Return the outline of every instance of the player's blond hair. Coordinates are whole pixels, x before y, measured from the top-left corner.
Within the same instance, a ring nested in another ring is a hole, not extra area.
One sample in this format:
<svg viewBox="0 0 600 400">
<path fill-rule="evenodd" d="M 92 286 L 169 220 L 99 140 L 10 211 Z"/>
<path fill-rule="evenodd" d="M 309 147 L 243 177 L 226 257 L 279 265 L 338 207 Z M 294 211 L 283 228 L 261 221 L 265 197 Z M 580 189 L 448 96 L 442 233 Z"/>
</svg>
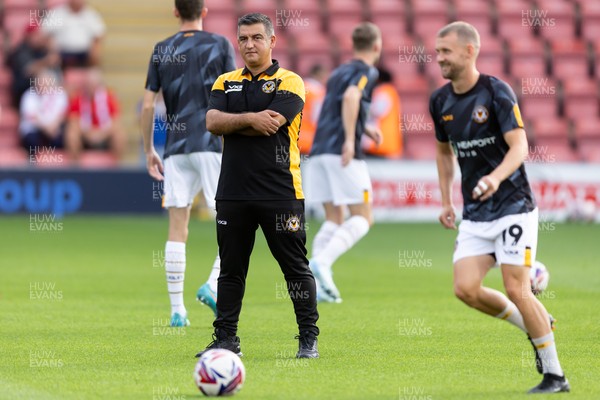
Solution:
<svg viewBox="0 0 600 400">
<path fill-rule="evenodd" d="M 370 50 L 378 39 L 381 37 L 381 32 L 379 28 L 374 24 L 370 22 L 363 22 L 354 28 L 352 33 L 353 49 L 356 51 L 361 51 Z"/>
<path fill-rule="evenodd" d="M 480 36 L 476 28 L 472 25 L 466 22 L 462 21 L 456 21 L 447 25 L 440 29 L 437 35 L 438 37 L 442 38 L 453 32 L 457 33 L 458 40 L 465 44 L 472 44 L 476 51 L 476 56 L 479 52 L 480 46 Z"/>
</svg>

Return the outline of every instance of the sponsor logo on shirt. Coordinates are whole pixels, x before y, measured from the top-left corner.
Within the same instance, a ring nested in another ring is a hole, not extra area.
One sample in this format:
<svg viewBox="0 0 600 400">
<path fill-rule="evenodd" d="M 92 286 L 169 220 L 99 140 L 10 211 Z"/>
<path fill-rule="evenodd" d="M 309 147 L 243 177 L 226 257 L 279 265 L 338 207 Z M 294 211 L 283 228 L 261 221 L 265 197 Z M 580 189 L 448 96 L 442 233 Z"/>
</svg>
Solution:
<svg viewBox="0 0 600 400">
<path fill-rule="evenodd" d="M 227 90 L 225 90 L 225 92 L 226 94 L 230 92 L 241 92 L 243 89 L 243 85 L 241 84 L 230 84 Z"/>
</svg>

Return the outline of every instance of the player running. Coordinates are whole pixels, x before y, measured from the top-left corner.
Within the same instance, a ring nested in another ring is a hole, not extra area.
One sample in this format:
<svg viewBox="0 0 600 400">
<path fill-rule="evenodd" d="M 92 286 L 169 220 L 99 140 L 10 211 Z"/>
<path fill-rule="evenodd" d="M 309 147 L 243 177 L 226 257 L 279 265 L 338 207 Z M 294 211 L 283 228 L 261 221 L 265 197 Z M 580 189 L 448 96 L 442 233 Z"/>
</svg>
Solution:
<svg viewBox="0 0 600 400">
<path fill-rule="evenodd" d="M 381 143 L 382 134 L 378 129 L 365 126 L 373 90 L 378 78 L 378 72 L 374 65 L 379 59 L 382 47 L 381 33 L 378 27 L 371 23 L 365 22 L 357 26 L 352 33 L 354 58 L 333 71 L 327 83 L 327 91 L 319 119 L 307 169 L 307 198 L 323 204 L 325 211 L 325 221 L 320 228 L 313 241 L 310 265 L 317 280 L 319 301 L 334 302 L 341 302 L 341 297 L 332 277 L 332 265 L 340 256 L 354 246 L 369 230 L 372 223 L 371 201 L 372 187 L 366 163 L 362 158 L 361 137 L 364 132 L 378 144 Z M 345 205 L 350 210 L 350 218 L 344 222 Z"/>
<path fill-rule="evenodd" d="M 148 171 L 153 178 L 164 182 L 164 206 L 169 211 L 169 229 L 165 252 L 165 264 L 167 283 L 171 304 L 171 326 L 178 327 L 190 325 L 183 299 L 184 276 L 186 265 L 186 246 L 191 204 L 197 193 L 202 190 L 208 206 L 214 208 L 214 199 L 220 169 L 222 145 L 221 140 L 207 131 L 205 119 L 211 87 L 218 76 L 235 68 L 234 51 L 232 45 L 224 36 L 202 31 L 202 21 L 207 12 L 203 0 L 175 0 L 175 16 L 180 19 L 181 27 L 179 32 L 155 45 L 149 65 L 145 92 L 143 100 L 141 124 Z M 166 111 L 165 123 L 167 130 L 167 140 L 164 155 L 164 166 L 153 145 L 153 130 L 154 104 L 157 93 L 162 88 Z M 220 259 L 218 254 L 207 282 L 198 290 L 197 297 L 211 308 L 216 315 L 217 280 L 220 268 Z"/>
<path fill-rule="evenodd" d="M 496 77 L 480 74 L 475 65 L 480 46 L 479 34 L 473 26 L 464 22 L 454 22 L 439 30 L 436 42 L 437 61 L 441 68 L 442 76 L 451 81 L 433 93 L 430 100 L 430 112 L 434 121 L 437 143 L 437 163 L 443 208 L 439 220 L 445 228 L 456 229 L 452 193 L 455 156 L 458 160 L 462 176 L 463 220 L 459 227 L 453 259 L 454 267 L 454 289 L 456 296 L 466 304 L 486 314 L 508 321 L 526 333 L 534 346 L 538 371 L 543 374 L 543 381 L 528 393 L 568 392 L 570 387 L 559 362 L 552 327 L 552 319 L 544 307 L 531 291 L 529 269 L 535 260 L 538 230 L 538 212 L 524 167 L 524 161 L 528 152 L 528 144 L 515 94 L 507 84 Z M 500 265 L 507 297 L 501 292 L 482 286 L 483 278 L 496 262 Z"/>
</svg>

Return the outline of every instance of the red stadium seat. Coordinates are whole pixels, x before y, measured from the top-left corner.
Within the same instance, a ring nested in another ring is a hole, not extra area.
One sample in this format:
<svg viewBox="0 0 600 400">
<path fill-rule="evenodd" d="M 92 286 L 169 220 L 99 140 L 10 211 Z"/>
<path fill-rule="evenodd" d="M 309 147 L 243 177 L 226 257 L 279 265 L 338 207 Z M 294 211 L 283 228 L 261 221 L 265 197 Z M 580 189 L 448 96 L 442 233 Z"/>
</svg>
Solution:
<svg viewBox="0 0 600 400">
<path fill-rule="evenodd" d="M 543 38 L 552 39 L 575 38 L 575 8 L 573 2 L 562 0 L 537 0 L 537 17 L 533 19 L 537 24 L 536 28 Z"/>
<path fill-rule="evenodd" d="M 35 168 L 54 169 L 67 168 L 73 165 L 72 161 L 65 150 L 55 149 L 51 156 L 47 157 L 35 157 Z M 84 152 L 82 156 L 86 154 Z"/>
<path fill-rule="evenodd" d="M 8 148 L 15 148 L 19 147 L 20 143 L 20 138 L 18 132 L 6 130 L 0 134 L 0 146 L 1 152 Z"/>
<path fill-rule="evenodd" d="M 478 0 L 455 0 L 454 7 L 455 5 L 455 19 L 460 20 L 467 21 L 477 29 L 481 36 L 492 34 L 492 30 L 491 9 L 489 3 Z"/>
<path fill-rule="evenodd" d="M 17 8 L 13 9 L 8 9 L 4 11 L 3 23 L 3 27 L 9 36 L 9 47 L 13 48 L 22 41 L 25 34 L 25 29 L 31 24 L 30 9 L 22 8 Z"/>
<path fill-rule="evenodd" d="M 449 13 L 449 6 L 447 1 L 443 0 L 428 0 L 430 1 L 413 0 L 412 5 L 412 15 L 409 16 L 415 34 L 417 34 L 424 38 L 429 37 L 435 37 L 438 31 L 449 22 L 450 18 Z"/>
<path fill-rule="evenodd" d="M 516 38 L 508 39 L 508 51 L 510 58 L 510 69 L 511 75 L 517 78 L 542 77 L 546 76 L 546 64 L 543 43 L 538 39 L 530 36 L 526 36 L 522 39 Z"/>
<path fill-rule="evenodd" d="M 574 121 L 574 132 L 577 143 L 580 156 L 585 160 L 589 162 L 600 163 L 600 119 L 596 118 L 585 118 Z"/>
<path fill-rule="evenodd" d="M 535 161 L 536 160 L 543 162 L 572 162 L 579 161 L 580 157 L 572 147 L 570 143 L 569 126 L 566 120 L 562 119 L 558 119 L 546 116 L 545 118 L 538 119 L 534 121 L 528 134 L 534 138 L 533 143 L 530 143 L 530 158 Z"/>
<path fill-rule="evenodd" d="M 581 158 L 577 152 L 573 149 L 566 138 L 561 140 L 549 139 L 541 139 L 537 141 L 531 156 L 534 160 L 537 158 L 543 160 L 542 162 L 580 162 Z"/>
<path fill-rule="evenodd" d="M 544 56 L 544 44 L 541 40 L 534 37 L 526 36 L 521 38 L 512 38 L 507 40 L 508 48 L 511 57 L 517 56 L 521 57 L 532 56 Z"/>
<path fill-rule="evenodd" d="M 8 107 L 12 106 L 12 96 L 10 91 L 5 88 L 4 89 L 0 87 L 0 106 L 3 107 Z"/>
<path fill-rule="evenodd" d="M 502 79 L 507 75 L 504 72 L 504 47 L 500 40 L 492 36 L 481 35 L 481 46 L 479 55 L 477 59 L 477 68 L 483 73 L 496 76 Z"/>
<path fill-rule="evenodd" d="M 213 14 L 228 14 L 231 16 L 237 15 L 237 9 L 236 0 L 209 0 L 204 3 L 208 10 L 207 19 Z"/>
<path fill-rule="evenodd" d="M 302 33 L 309 30 L 316 33 L 324 31 L 323 21 L 323 17 L 325 13 L 323 8 L 318 0 L 285 0 L 283 3 L 283 8 L 279 8 L 276 16 L 276 20 L 273 21 L 275 25 L 275 29 L 278 30 L 285 28 L 288 33 Z"/>
<path fill-rule="evenodd" d="M 564 94 L 564 107 L 566 116 L 575 120 L 592 118 L 594 119 L 600 116 L 599 111 L 599 92 L 598 87 L 595 81 L 584 79 L 574 76 L 569 80 L 565 81 L 563 90 Z"/>
<path fill-rule="evenodd" d="M 414 79 L 424 79 L 418 76 L 418 65 L 413 62 L 407 62 L 399 59 L 398 55 L 391 55 L 383 57 L 383 63 L 393 76 L 394 82 L 400 82 L 411 81 Z"/>
<path fill-rule="evenodd" d="M 401 101 L 402 124 L 403 134 L 407 137 L 429 135 L 432 130 L 432 122 L 429 113 L 429 98 L 431 92 L 428 81 L 423 77 L 417 76 L 413 78 L 396 79 L 396 85 Z"/>
<path fill-rule="evenodd" d="M 555 40 L 551 43 L 552 61 L 553 76 L 562 79 L 569 79 L 573 77 L 588 77 L 588 62 L 586 46 L 582 40 L 568 39 Z"/>
<path fill-rule="evenodd" d="M 58 7 L 68 3 L 68 0 L 45 0 L 45 7 L 49 9 Z"/>
<path fill-rule="evenodd" d="M 342 15 L 351 15 L 359 17 L 361 19 L 365 18 L 368 15 L 365 15 L 361 0 L 324 0 L 324 4 L 326 5 L 330 21 Z"/>
<path fill-rule="evenodd" d="M 597 41 L 600 36 L 600 2 L 594 1 L 587 1 L 583 0 L 579 2 L 581 8 L 581 12 L 582 20 L 581 24 L 582 30 L 582 34 L 583 38 L 593 41 Z"/>
<path fill-rule="evenodd" d="M 324 35 L 319 32 L 310 31 L 302 32 L 298 32 L 294 31 L 290 38 L 294 44 L 296 50 L 299 54 L 299 56 L 309 53 L 315 53 L 322 54 L 331 52 L 332 44 L 331 39 L 325 35 Z"/>
<path fill-rule="evenodd" d="M 203 28 L 210 32 L 216 33 L 224 36 L 230 40 L 235 50 L 237 47 L 237 19 L 229 13 L 211 13 L 211 11 L 203 21 Z"/>
<path fill-rule="evenodd" d="M 558 86 L 556 82 L 549 78 L 545 77 L 529 77 L 517 80 L 517 84 L 513 86 L 518 97 L 522 115 L 525 120 L 537 120 L 541 118 L 546 118 L 556 116 L 558 112 Z"/>
<path fill-rule="evenodd" d="M 368 0 L 368 4 L 371 16 L 373 17 L 380 16 L 392 16 L 399 19 L 404 19 L 406 14 L 405 6 L 405 2 L 401 0 Z"/>
<path fill-rule="evenodd" d="M 507 79 L 504 72 L 503 67 L 502 60 L 498 60 L 493 58 L 479 57 L 477 61 L 477 67 L 478 71 L 484 74 L 494 76 L 506 81 Z"/>
<path fill-rule="evenodd" d="M 19 120 L 19 115 L 17 111 L 9 107 L 5 107 L 3 106 L 0 112 L 0 135 L 4 135 L 8 133 L 16 133 L 18 128 Z"/>
<path fill-rule="evenodd" d="M 3 0 L 3 9 L 7 10 L 19 8 L 29 10 L 34 10 L 40 8 L 40 2 L 37 0 Z"/>
<path fill-rule="evenodd" d="M 533 8 L 531 3 L 523 0 L 496 0 L 497 20 L 497 25 L 498 33 L 501 37 L 518 39 L 519 38 L 524 38 L 533 35 L 534 27 L 523 20 L 527 18 L 528 12 L 534 12 Z"/>
<path fill-rule="evenodd" d="M 536 118 L 531 125 L 532 128 L 530 133 L 536 140 L 541 139 L 563 139 L 569 137 L 569 125 L 567 120 L 558 118 L 553 116 L 547 116 L 544 118 Z"/>
<path fill-rule="evenodd" d="M 406 41 L 407 37 L 406 29 L 404 19 L 392 14 L 388 15 L 383 15 L 379 14 L 372 17 L 372 22 L 378 26 L 383 33 L 382 41 L 383 45 L 383 52 L 398 55 L 399 47 Z"/>
<path fill-rule="evenodd" d="M 404 154 L 405 158 L 416 160 L 434 160 L 436 156 L 437 144 L 433 129 L 427 132 L 422 132 L 415 134 L 408 132 L 404 133 Z"/>
<path fill-rule="evenodd" d="M 276 11 L 281 11 L 278 4 L 278 0 L 240 0 L 240 15 L 251 13 L 262 13 L 269 16 L 272 20 L 275 26 L 276 18 Z"/>
<path fill-rule="evenodd" d="M 324 52 L 320 53 L 315 53 L 303 54 L 299 55 L 297 59 L 296 68 L 295 72 L 302 76 L 306 76 L 314 65 L 319 64 L 323 66 L 327 71 L 331 71 L 334 67 L 334 63 L 333 58 L 329 52 Z"/>
<path fill-rule="evenodd" d="M 304 11 L 316 12 L 320 13 L 324 11 L 320 0 L 283 0 L 283 6 L 287 9 L 292 9 L 292 10 L 296 9 Z"/>
<path fill-rule="evenodd" d="M 529 57 L 524 59 L 518 58 L 512 58 L 510 65 L 511 71 L 512 76 L 518 79 L 525 78 L 542 77 L 546 76 L 546 64 L 543 58 L 539 57 Z"/>
<path fill-rule="evenodd" d="M 13 147 L 1 148 L 2 155 L 0 158 L 0 166 L 5 167 L 20 166 L 24 166 L 28 165 L 28 156 L 24 149 Z"/>
<path fill-rule="evenodd" d="M 2 65 L 0 65 L 0 89 L 7 90 L 9 90 L 8 89 L 12 82 L 12 74 L 9 69 L 5 67 Z"/>
<path fill-rule="evenodd" d="M 118 166 L 118 161 L 111 153 L 104 151 L 99 151 L 89 150 L 84 152 L 83 152 L 79 161 L 79 165 L 84 168 L 93 169 L 100 169 L 113 168 Z"/>
<path fill-rule="evenodd" d="M 578 142 L 582 140 L 595 140 L 600 141 L 600 118 L 587 118 L 574 121 L 574 134 L 577 141 Z"/>
<path fill-rule="evenodd" d="M 363 21 L 363 17 L 358 14 L 346 14 L 348 15 L 333 16 L 329 18 L 329 33 L 334 36 L 338 37 L 341 36 L 351 38 L 352 32 L 359 23 Z"/>
</svg>

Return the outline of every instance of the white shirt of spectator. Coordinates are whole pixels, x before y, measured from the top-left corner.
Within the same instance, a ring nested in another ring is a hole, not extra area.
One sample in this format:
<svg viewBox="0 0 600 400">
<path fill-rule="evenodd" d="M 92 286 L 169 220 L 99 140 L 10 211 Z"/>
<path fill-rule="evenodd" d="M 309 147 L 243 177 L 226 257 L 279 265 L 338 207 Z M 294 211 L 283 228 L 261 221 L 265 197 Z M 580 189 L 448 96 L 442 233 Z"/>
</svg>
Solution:
<svg viewBox="0 0 600 400">
<path fill-rule="evenodd" d="M 22 96 L 20 108 L 21 112 L 20 125 L 20 131 L 23 136 L 37 129 L 34 121 L 38 121 L 45 125 L 53 123 L 58 119 L 64 119 L 68 109 L 68 97 L 64 90 L 55 90 L 50 93 L 39 94 L 35 91 L 28 91 Z"/>
<path fill-rule="evenodd" d="M 87 52 L 91 47 L 95 39 L 103 36 L 106 29 L 105 25 L 99 13 L 88 6 L 84 6 L 79 12 L 74 13 L 66 4 L 50 11 L 46 21 L 42 25 L 44 31 L 52 35 L 56 42 L 60 52 L 77 53 Z"/>
</svg>

